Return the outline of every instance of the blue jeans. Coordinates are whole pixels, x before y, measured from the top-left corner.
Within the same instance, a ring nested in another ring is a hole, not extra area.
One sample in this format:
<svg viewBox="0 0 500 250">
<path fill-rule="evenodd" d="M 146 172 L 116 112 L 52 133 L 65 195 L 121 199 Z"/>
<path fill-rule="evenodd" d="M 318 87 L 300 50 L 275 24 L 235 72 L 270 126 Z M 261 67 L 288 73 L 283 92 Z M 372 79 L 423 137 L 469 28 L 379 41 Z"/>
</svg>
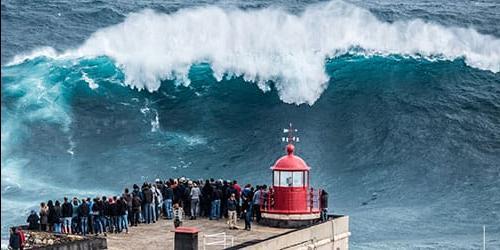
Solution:
<svg viewBox="0 0 500 250">
<path fill-rule="evenodd" d="M 103 228 L 103 232 L 105 232 L 109 231 L 110 228 L 109 223 L 109 217 L 107 216 L 102 215 L 101 217 L 101 221 Z"/>
<path fill-rule="evenodd" d="M 61 233 L 61 223 L 55 223 L 54 226 L 54 232 L 57 233 Z"/>
<path fill-rule="evenodd" d="M 191 216 L 193 217 L 197 217 L 199 214 L 199 198 L 197 199 L 192 199 L 191 202 Z"/>
<path fill-rule="evenodd" d="M 111 221 L 112 225 L 110 226 L 111 230 L 109 231 L 114 232 L 115 232 L 115 233 L 119 231 L 119 216 L 111 216 Z"/>
<path fill-rule="evenodd" d="M 212 206 L 210 219 L 219 219 L 220 217 L 220 200 L 215 200 L 213 201 L 212 202 Z"/>
<path fill-rule="evenodd" d="M 153 222 L 157 220 L 156 211 L 157 206 L 155 202 L 154 202 L 152 203 L 151 204 L 151 210 L 152 220 Z"/>
<path fill-rule="evenodd" d="M 72 226 L 72 217 L 67 217 L 63 218 L 63 228 L 65 228 L 65 233 L 69 233 Z"/>
<path fill-rule="evenodd" d="M 99 233 L 103 233 L 103 219 L 102 221 L 103 216 L 99 215 L 94 215 L 94 233 L 98 234 Z"/>
<path fill-rule="evenodd" d="M 120 230 L 121 230 L 125 229 L 128 233 L 128 214 L 124 214 L 126 215 L 121 215 L 120 218 Z"/>
<path fill-rule="evenodd" d="M 144 218 L 146 223 L 150 224 L 154 218 L 154 214 L 153 216 L 154 210 L 153 212 L 154 206 L 153 208 L 153 203 L 146 203 L 144 207 L 145 207 L 145 211 L 144 212 L 145 218 Z"/>
<path fill-rule="evenodd" d="M 86 235 L 88 231 L 88 217 L 86 216 L 82 216 L 84 217 L 80 217 L 80 219 L 81 231 L 83 235 Z"/>
<path fill-rule="evenodd" d="M 154 206 L 154 218 L 156 222 L 159 219 L 160 215 L 160 213 L 159 215 L 161 205 L 160 204 L 162 203 L 156 203 L 155 201 Z"/>
<path fill-rule="evenodd" d="M 132 224 L 132 225 L 137 226 L 137 225 L 140 221 L 140 216 L 141 212 L 136 210 L 137 211 L 133 211 Z"/>
<path fill-rule="evenodd" d="M 172 219 L 173 208 L 172 207 L 172 199 L 166 199 L 164 202 L 164 206 L 165 212 L 167 219 Z"/>
</svg>

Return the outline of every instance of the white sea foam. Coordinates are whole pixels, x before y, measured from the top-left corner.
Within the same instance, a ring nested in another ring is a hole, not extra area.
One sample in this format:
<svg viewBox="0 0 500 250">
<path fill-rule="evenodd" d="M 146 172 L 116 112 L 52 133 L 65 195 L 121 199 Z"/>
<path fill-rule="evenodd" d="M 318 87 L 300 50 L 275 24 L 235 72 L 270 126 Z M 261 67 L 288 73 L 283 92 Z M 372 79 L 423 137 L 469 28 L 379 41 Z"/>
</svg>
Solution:
<svg viewBox="0 0 500 250">
<path fill-rule="evenodd" d="M 98 88 L 99 86 L 93 79 L 89 78 L 87 74 L 84 72 L 82 72 L 82 79 L 88 84 L 89 88 L 93 90 Z"/>
<path fill-rule="evenodd" d="M 47 56 L 68 57 L 89 57 L 106 55 L 114 59 L 124 72 L 126 84 L 138 89 L 157 90 L 162 79 L 175 79 L 189 85 L 188 70 L 193 63 L 209 62 L 213 69 L 215 78 L 221 80 L 225 74 L 244 77 L 247 81 L 255 81 L 263 91 L 269 90 L 268 80 L 275 81 L 275 86 L 283 102 L 299 104 L 304 103 L 312 104 L 316 101 L 327 86 L 328 78 L 324 69 L 325 58 L 331 58 L 347 52 L 354 47 L 359 48 L 366 54 L 398 54 L 406 56 L 420 56 L 452 60 L 462 57 L 469 66 L 494 72 L 500 72 L 500 39 L 494 36 L 481 34 L 471 28 L 448 27 L 420 20 L 400 21 L 389 23 L 378 20 L 370 11 L 339 1 L 334 1 L 309 7 L 297 16 L 283 10 L 272 8 L 253 10 L 224 9 L 217 7 L 205 7 L 181 10 L 172 14 L 155 13 L 152 9 L 130 14 L 123 23 L 98 30 L 79 48 L 56 55 L 53 50 L 43 49 L 36 53 Z M 22 61 L 20 56 L 15 61 Z"/>
</svg>

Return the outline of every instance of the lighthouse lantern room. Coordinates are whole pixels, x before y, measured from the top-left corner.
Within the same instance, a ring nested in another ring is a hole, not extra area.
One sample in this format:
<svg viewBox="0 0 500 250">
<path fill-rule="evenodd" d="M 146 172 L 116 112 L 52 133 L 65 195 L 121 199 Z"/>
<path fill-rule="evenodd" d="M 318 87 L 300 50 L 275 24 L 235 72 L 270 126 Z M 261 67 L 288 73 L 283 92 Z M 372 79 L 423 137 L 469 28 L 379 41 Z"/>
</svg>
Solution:
<svg viewBox="0 0 500 250">
<path fill-rule="evenodd" d="M 295 147 L 292 143 L 300 141 L 298 137 L 294 136 L 294 132 L 298 132 L 290 124 L 289 128 L 283 131 L 289 135 L 282 140 L 287 143 L 286 150 L 287 154 L 278 159 L 271 168 L 273 177 L 272 183 L 272 187 L 268 192 L 264 201 L 260 203 L 262 218 L 260 222 L 262 224 L 279 227 L 298 227 L 312 224 L 320 220 L 319 190 L 310 187 L 309 180 L 309 174 L 310 168 L 303 159 L 295 154 Z"/>
</svg>

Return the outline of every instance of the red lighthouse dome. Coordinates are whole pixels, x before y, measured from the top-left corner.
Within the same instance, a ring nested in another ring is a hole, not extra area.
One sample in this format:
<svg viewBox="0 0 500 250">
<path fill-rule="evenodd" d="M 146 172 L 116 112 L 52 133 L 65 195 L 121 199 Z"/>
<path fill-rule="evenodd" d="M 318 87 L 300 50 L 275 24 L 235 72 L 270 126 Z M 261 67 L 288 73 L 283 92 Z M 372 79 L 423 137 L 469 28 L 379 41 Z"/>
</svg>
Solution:
<svg viewBox="0 0 500 250">
<path fill-rule="evenodd" d="M 274 165 L 271 169 L 274 170 L 278 170 L 299 171 L 306 171 L 311 169 L 307 166 L 307 165 L 303 159 L 295 155 L 294 156 L 294 152 L 295 148 L 293 144 L 288 144 L 286 149 L 288 154 L 278 159 Z"/>
</svg>

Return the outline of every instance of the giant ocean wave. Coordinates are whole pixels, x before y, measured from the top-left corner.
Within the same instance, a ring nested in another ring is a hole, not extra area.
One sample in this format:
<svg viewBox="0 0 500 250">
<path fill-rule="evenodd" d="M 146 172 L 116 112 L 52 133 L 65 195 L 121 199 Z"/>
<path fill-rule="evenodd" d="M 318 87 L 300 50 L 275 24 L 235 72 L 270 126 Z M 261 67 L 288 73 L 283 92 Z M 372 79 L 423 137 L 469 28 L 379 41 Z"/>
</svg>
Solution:
<svg viewBox="0 0 500 250">
<path fill-rule="evenodd" d="M 368 55 L 397 55 L 450 60 L 463 59 L 469 66 L 494 72 L 500 72 L 500 39 L 490 35 L 481 34 L 471 28 L 448 27 L 419 20 L 401 21 L 390 23 L 379 21 L 370 11 L 339 1 L 333 1 L 328 3 L 313 5 L 296 15 L 276 8 L 253 10 L 224 9 L 217 7 L 203 7 L 178 11 L 172 14 L 165 14 L 147 10 L 131 14 L 122 23 L 98 30 L 79 48 L 59 53 L 51 48 L 41 48 L 28 55 L 16 56 L 11 64 L 15 64 L 27 59 L 44 56 L 60 59 L 90 57 L 105 55 L 113 59 L 125 74 L 125 83 L 134 88 L 155 91 L 159 89 L 162 80 L 174 79 L 185 85 L 189 84 L 188 72 L 192 65 L 203 62 L 210 63 L 215 78 L 220 81 L 223 77 L 242 76 L 248 81 L 256 82 L 263 91 L 270 90 L 270 82 L 274 83 L 282 101 L 297 104 L 307 103 L 312 105 L 320 96 L 327 86 L 328 76 L 325 72 L 325 60 L 349 53 Z"/>
</svg>

